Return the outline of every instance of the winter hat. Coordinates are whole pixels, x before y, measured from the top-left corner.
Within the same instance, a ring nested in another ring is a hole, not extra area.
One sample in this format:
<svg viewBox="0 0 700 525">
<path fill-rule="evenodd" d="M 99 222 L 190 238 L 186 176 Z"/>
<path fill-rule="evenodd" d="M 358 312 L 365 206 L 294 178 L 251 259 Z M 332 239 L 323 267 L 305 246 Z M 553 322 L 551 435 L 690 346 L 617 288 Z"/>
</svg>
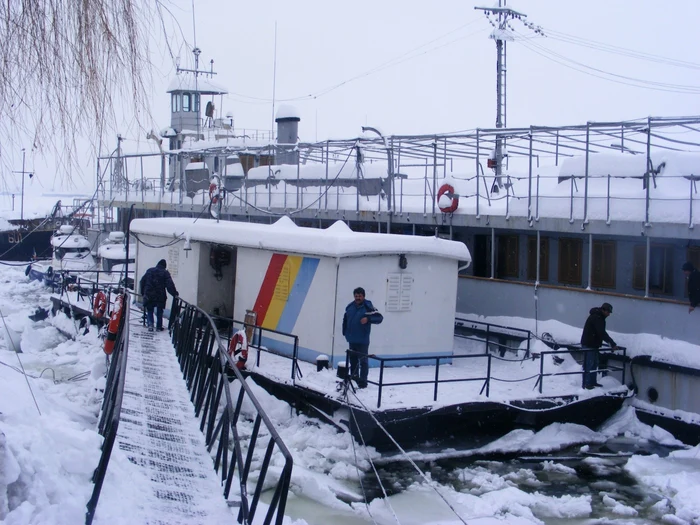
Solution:
<svg viewBox="0 0 700 525">
<path fill-rule="evenodd" d="M 600 308 L 601 310 L 605 310 L 611 313 L 613 312 L 613 308 L 611 304 L 606 302 L 607 303 L 603 303 Z"/>
<path fill-rule="evenodd" d="M 158 267 L 165 269 L 167 266 L 166 260 L 165 259 L 161 259 L 157 264 L 157 268 Z"/>
<path fill-rule="evenodd" d="M 682 266 L 682 271 L 688 271 L 692 272 L 694 269 L 694 267 L 692 263 L 690 262 L 685 262 Z"/>
</svg>

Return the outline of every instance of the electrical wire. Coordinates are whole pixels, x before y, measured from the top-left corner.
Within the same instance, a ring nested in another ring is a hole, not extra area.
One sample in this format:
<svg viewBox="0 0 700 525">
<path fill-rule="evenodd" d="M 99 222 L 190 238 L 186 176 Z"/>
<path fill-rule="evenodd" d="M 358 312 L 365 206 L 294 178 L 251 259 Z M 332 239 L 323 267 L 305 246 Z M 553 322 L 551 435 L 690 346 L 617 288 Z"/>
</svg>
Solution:
<svg viewBox="0 0 700 525">
<path fill-rule="evenodd" d="M 364 72 L 348 78 L 342 81 L 306 95 L 279 99 L 276 99 L 277 102 L 290 102 L 317 99 L 356 80 L 358 80 L 413 59 L 433 52 L 462 40 L 469 38 L 485 31 L 485 27 L 464 36 L 459 37 L 426 50 L 418 53 L 415 53 L 426 47 L 479 21 L 475 19 L 457 28 L 434 39 L 380 64 Z M 239 93 L 232 92 L 229 94 L 253 101 L 255 101 L 250 103 L 267 104 L 273 100 L 269 98 L 250 96 Z"/>
</svg>

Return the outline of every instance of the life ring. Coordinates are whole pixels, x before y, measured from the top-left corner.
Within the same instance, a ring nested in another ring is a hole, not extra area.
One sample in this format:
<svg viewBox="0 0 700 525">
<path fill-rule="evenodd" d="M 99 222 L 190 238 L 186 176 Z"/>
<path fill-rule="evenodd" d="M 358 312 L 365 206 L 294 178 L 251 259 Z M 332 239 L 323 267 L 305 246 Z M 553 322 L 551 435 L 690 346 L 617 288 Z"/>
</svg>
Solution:
<svg viewBox="0 0 700 525">
<path fill-rule="evenodd" d="M 234 334 L 230 341 L 228 349 L 228 353 L 232 358 L 238 355 L 238 360 L 236 363 L 236 367 L 240 370 L 244 369 L 248 356 L 248 344 L 246 335 L 243 329 Z"/>
<path fill-rule="evenodd" d="M 111 313 L 106 336 L 104 348 L 104 353 L 107 355 L 111 355 L 113 351 L 119 328 L 122 315 L 123 297 L 121 294 L 117 296 L 114 307 Z"/>
<path fill-rule="evenodd" d="M 93 303 L 93 316 L 98 319 L 101 319 L 104 315 L 106 311 L 107 305 L 107 300 L 106 296 L 103 291 L 98 291 L 95 295 Z"/>
<path fill-rule="evenodd" d="M 449 184 L 443 184 L 439 189 L 437 196 L 437 200 L 438 206 L 443 213 L 452 213 L 457 210 L 459 203 L 459 196 L 455 194 L 455 191 L 453 186 Z M 450 206 L 439 206 L 440 198 L 446 194 L 451 198 L 451 202 Z"/>
<path fill-rule="evenodd" d="M 209 192 L 210 198 L 212 205 L 216 205 L 218 202 L 221 196 L 217 184 L 212 182 L 209 188 Z"/>
</svg>

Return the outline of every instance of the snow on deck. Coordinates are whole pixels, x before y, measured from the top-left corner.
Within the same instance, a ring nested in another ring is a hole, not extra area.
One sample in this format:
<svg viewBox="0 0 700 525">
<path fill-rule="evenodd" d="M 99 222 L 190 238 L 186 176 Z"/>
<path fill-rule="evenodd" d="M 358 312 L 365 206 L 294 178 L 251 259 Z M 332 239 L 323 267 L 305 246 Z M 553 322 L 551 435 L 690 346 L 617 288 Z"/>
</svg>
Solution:
<svg viewBox="0 0 700 525">
<path fill-rule="evenodd" d="M 235 522 L 235 517 L 224 499 L 220 481 L 215 471 L 202 434 L 173 348 L 166 332 L 149 332 L 137 322 L 131 322 L 125 390 L 117 441 L 118 448 L 134 466 L 134 484 L 142 488 L 135 492 L 136 499 L 129 498 L 128 505 L 143 518 L 138 523 L 151 524 L 186 525 Z M 113 501 L 102 504 L 113 492 L 108 471 L 96 515 L 96 523 L 115 523 L 119 516 L 104 515 L 118 510 Z"/>
<path fill-rule="evenodd" d="M 455 337 L 452 364 L 442 361 L 439 368 L 439 383 L 437 401 L 433 401 L 435 373 L 435 366 L 396 367 L 384 369 L 381 410 L 422 407 L 436 408 L 462 403 L 484 401 L 504 402 L 575 395 L 581 399 L 614 390 L 619 391 L 621 383 L 609 375 L 597 379 L 604 387 L 591 390 L 582 389 L 582 368 L 570 354 L 558 354 L 564 361 L 556 365 L 552 355 L 544 355 L 544 373 L 571 373 L 567 375 L 545 376 L 541 395 L 537 384 L 540 368 L 540 356 L 525 358 L 525 351 L 509 352 L 501 359 L 495 354 L 491 354 L 491 378 L 488 397 L 482 392 L 487 374 L 487 357 L 481 355 L 484 351 L 484 341 Z M 338 399 L 342 397 L 337 388 L 336 370 L 330 369 L 317 372 L 316 365 L 299 361 L 302 377 L 295 380 L 295 384 Z M 262 351 L 260 358 L 260 367 L 255 367 L 258 350 L 251 348 L 251 356 L 246 364 L 249 369 L 281 383 L 291 384 L 291 359 Z M 379 383 L 380 369 L 369 368 L 368 388 L 357 390 L 357 397 L 367 408 L 376 408 L 379 389 L 375 383 Z M 414 383 L 400 386 L 386 386 L 387 383 Z M 370 365 L 379 363 L 369 358 Z"/>
</svg>

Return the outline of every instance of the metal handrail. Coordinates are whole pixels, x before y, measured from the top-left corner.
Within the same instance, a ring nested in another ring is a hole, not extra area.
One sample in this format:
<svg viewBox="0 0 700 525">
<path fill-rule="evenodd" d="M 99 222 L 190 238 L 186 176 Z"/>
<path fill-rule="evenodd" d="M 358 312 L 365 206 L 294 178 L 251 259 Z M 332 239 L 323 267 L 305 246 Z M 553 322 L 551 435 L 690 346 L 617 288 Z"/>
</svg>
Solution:
<svg viewBox="0 0 700 525">
<path fill-rule="evenodd" d="M 174 298 L 169 324 L 176 353 L 194 405 L 196 417 L 200 419 L 200 429 L 204 434 L 209 452 L 217 445 L 214 466 L 224 486 L 224 497 L 228 498 L 236 473 L 241 498 L 238 522 L 248 524 L 253 522 L 274 451 L 283 456 L 284 464 L 275 487 L 268 511 L 262 523 L 282 525 L 294 460 L 228 352 L 211 317 L 201 309 L 178 298 Z M 261 434 L 262 426 L 269 436 L 252 499 L 248 496 L 247 483 L 257 442 Z M 251 402 L 256 412 L 252 432 L 244 438 L 240 435 L 237 425 L 245 398 Z M 241 387 L 235 403 L 228 384 L 233 380 L 237 380 Z M 248 443 L 244 460 L 244 439 Z"/>
<path fill-rule="evenodd" d="M 129 294 L 125 294 L 123 302 L 123 309 L 108 372 L 100 419 L 98 426 L 98 431 L 104 438 L 100 459 L 97 467 L 94 472 L 92 480 L 94 484 L 93 492 L 87 506 L 85 524 L 91 525 L 99 498 L 115 441 L 119 425 L 123 398 L 128 356 L 129 334 L 130 302 Z"/>
<path fill-rule="evenodd" d="M 539 386 L 539 393 L 542 393 L 543 382 L 545 377 L 568 375 L 582 375 L 582 383 L 586 373 L 591 373 L 617 371 L 622 371 L 621 383 L 625 385 L 625 367 L 611 366 L 604 368 L 599 367 L 594 370 L 586 371 L 584 366 L 581 372 L 578 371 L 566 372 L 544 373 L 544 356 L 548 355 L 565 354 L 569 354 L 573 351 L 585 353 L 598 352 L 604 351 L 612 353 L 621 352 L 624 360 L 626 356 L 626 347 L 608 348 L 587 348 L 583 347 L 579 348 L 572 345 L 562 345 L 567 349 L 563 350 L 553 350 L 540 352 L 540 368 L 539 377 L 535 386 Z"/>
</svg>

